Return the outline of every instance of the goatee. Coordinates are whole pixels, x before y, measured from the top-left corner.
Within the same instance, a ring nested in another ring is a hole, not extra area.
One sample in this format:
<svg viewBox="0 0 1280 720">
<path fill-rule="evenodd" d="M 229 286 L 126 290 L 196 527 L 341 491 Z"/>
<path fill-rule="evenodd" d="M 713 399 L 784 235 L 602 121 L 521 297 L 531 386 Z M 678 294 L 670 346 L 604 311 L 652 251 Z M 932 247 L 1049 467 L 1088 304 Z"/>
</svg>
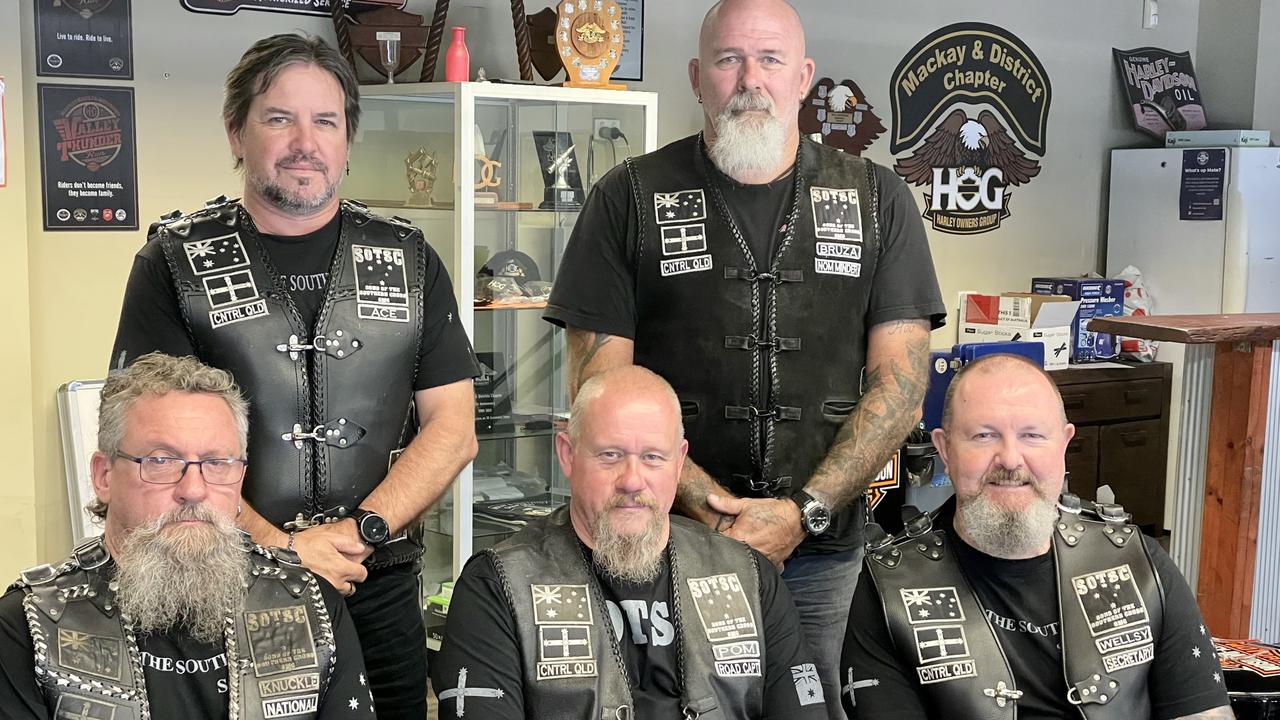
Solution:
<svg viewBox="0 0 1280 720">
<path fill-rule="evenodd" d="M 324 185 L 321 191 L 313 195 L 306 195 L 298 191 L 310 187 L 313 181 L 309 178 L 297 179 L 288 178 L 278 181 L 252 173 L 246 175 L 249 185 L 255 189 L 260 196 L 277 209 L 287 214 L 295 216 L 306 216 L 326 206 L 336 194 L 341 179 L 329 181 L 329 174 L 327 165 L 316 159 L 303 156 L 291 156 L 280 161 L 276 164 L 277 169 L 284 165 L 295 165 L 310 163 L 311 167 L 318 172 Z M 295 183 L 299 189 L 292 189 L 285 183 Z"/>
<path fill-rule="evenodd" d="M 1056 500 L 1044 497 L 1037 488 L 1035 497 L 1025 509 L 1013 509 L 998 504 L 981 491 L 974 496 L 957 499 L 955 526 L 963 528 L 965 540 L 976 549 L 988 555 L 1001 558 L 1027 558 L 1039 554 L 1050 539 L 1058 514 Z M 982 482 L 1035 482 L 1026 472 L 997 470 L 984 477 Z"/>
<path fill-rule="evenodd" d="M 592 532 L 593 552 L 593 562 L 607 575 L 618 580 L 635 583 L 645 583 L 653 581 L 661 570 L 664 545 L 662 536 L 664 527 L 663 520 L 655 504 L 646 498 L 620 496 L 613 500 L 597 520 Z M 649 508 L 650 518 L 641 531 L 629 534 L 620 532 L 611 524 L 608 512 L 625 501 L 643 503 Z"/>
<path fill-rule="evenodd" d="M 221 639 L 229 618 L 243 607 L 248 560 L 239 532 L 229 518 L 204 506 L 184 505 L 128 532 L 121 541 L 116 554 L 117 600 L 122 616 L 128 618 L 136 632 L 148 634 L 163 634 L 173 631 L 183 632 L 198 642 L 211 643 Z M 178 524 L 194 520 L 196 524 Z"/>
<path fill-rule="evenodd" d="M 715 136 L 708 148 L 709 157 L 720 171 L 734 179 L 777 170 L 783 161 L 782 154 L 787 131 L 785 123 L 776 116 L 773 104 L 767 96 L 741 92 L 733 96 L 722 111 L 713 121 Z M 764 115 L 746 114 L 748 111 L 764 111 Z"/>
</svg>

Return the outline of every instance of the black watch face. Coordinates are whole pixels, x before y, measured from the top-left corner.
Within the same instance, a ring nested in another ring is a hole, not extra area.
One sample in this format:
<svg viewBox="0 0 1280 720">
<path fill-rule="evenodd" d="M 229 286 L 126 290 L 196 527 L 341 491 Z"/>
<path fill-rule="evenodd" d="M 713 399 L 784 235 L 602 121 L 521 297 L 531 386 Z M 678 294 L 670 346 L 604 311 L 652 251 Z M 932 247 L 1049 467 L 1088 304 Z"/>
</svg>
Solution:
<svg viewBox="0 0 1280 720">
<path fill-rule="evenodd" d="M 372 545 L 377 545 L 382 543 L 387 540 L 389 533 L 388 525 L 383 518 L 375 514 L 365 515 L 360 522 L 359 527 L 361 535 L 366 542 Z"/>
<path fill-rule="evenodd" d="M 805 514 L 806 523 L 811 534 L 820 535 L 827 531 L 831 523 L 831 515 L 829 510 L 825 507 L 818 503 L 814 503 L 808 509 Z"/>
</svg>

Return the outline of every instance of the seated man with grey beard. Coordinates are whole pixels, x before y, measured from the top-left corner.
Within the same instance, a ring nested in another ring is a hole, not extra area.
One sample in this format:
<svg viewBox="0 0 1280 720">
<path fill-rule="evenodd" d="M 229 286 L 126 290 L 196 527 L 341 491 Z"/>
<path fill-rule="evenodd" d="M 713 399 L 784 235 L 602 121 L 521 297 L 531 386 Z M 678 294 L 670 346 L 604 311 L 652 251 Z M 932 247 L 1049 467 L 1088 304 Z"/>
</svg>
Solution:
<svg viewBox="0 0 1280 720">
<path fill-rule="evenodd" d="M 1141 535 L 1120 506 L 1095 504 L 1064 493 L 1065 450 L 1074 433 L 1053 380 L 1036 365 L 1019 356 L 993 355 L 968 365 L 953 379 L 945 398 L 942 427 L 932 437 L 954 485 L 955 497 L 935 513 L 916 516 L 898 538 L 872 538 L 850 613 L 842 656 L 843 706 L 851 718 L 907 720 L 929 718 L 1160 718 L 1232 718 L 1220 667 L 1193 595 L 1169 557 L 1154 540 Z"/>
<path fill-rule="evenodd" d="M 90 467 L 97 500 L 89 510 L 104 520 L 104 536 L 82 543 L 64 562 L 27 569 L 0 601 L 0 706 L 4 719 L 151 720 L 374 717 L 358 640 L 340 595 L 299 565 L 295 553 L 253 545 L 234 525 L 246 463 L 247 403 L 229 374 L 194 360 L 152 353 L 107 380 L 100 400 L 98 446 Z"/>
<path fill-rule="evenodd" d="M 568 430 L 556 436 L 556 455 L 572 489 L 569 504 L 494 548 L 473 557 L 455 586 L 442 648 L 430 667 L 441 718 L 477 717 L 489 720 L 695 717 L 706 712 L 725 720 L 827 718 L 821 685 L 787 590 L 770 563 L 750 547 L 669 512 L 687 450 L 678 400 L 668 383 L 645 368 L 630 365 L 595 375 L 584 383 L 573 404 Z"/>
</svg>

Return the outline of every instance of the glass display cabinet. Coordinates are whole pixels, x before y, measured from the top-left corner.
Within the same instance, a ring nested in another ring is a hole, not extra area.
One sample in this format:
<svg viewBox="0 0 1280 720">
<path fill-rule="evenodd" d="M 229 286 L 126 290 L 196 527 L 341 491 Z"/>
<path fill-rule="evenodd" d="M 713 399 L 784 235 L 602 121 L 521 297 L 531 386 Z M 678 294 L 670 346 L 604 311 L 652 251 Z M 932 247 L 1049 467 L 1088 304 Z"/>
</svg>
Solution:
<svg viewBox="0 0 1280 720">
<path fill-rule="evenodd" d="M 656 93 L 491 83 L 431 83 L 362 86 L 361 120 L 342 193 L 380 214 L 404 218 L 420 228 L 448 269 L 458 298 L 459 317 L 474 345 L 483 375 L 476 380 L 478 456 L 428 514 L 423 576 L 426 595 L 455 578 L 473 552 L 495 544 L 519 527 L 522 519 L 563 504 L 569 491 L 554 456 L 554 434 L 563 427 L 568 409 L 563 332 L 540 318 L 585 194 L 602 175 L 628 156 L 656 149 Z"/>
</svg>

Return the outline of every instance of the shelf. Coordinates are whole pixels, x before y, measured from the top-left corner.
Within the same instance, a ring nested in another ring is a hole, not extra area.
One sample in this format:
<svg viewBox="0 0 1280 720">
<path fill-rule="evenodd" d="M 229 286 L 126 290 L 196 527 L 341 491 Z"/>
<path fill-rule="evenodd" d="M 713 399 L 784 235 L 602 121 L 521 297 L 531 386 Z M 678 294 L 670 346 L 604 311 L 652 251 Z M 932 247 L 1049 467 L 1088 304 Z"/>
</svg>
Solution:
<svg viewBox="0 0 1280 720">
<path fill-rule="evenodd" d="M 457 208 L 453 205 L 436 204 L 430 207 L 411 205 L 406 205 L 401 201 L 355 198 L 354 200 L 372 209 L 399 212 L 408 211 L 416 213 L 452 213 Z M 530 208 L 520 209 L 477 205 L 473 207 L 477 214 L 513 213 L 543 215 L 564 214 L 575 214 L 580 212 L 582 208 L 578 207 L 571 208 L 565 207 L 553 209 Z"/>
<path fill-rule="evenodd" d="M 544 309 L 547 307 L 547 302 L 541 302 L 539 303 L 496 303 L 484 305 L 474 305 L 474 311 L 498 311 L 511 310 L 511 311 Z"/>
<path fill-rule="evenodd" d="M 486 441 L 505 440 L 525 438 L 553 436 L 564 428 L 553 426 L 549 428 L 534 430 L 525 430 L 517 427 L 510 430 L 500 431 L 477 431 L 477 440 L 482 442 Z"/>
</svg>

